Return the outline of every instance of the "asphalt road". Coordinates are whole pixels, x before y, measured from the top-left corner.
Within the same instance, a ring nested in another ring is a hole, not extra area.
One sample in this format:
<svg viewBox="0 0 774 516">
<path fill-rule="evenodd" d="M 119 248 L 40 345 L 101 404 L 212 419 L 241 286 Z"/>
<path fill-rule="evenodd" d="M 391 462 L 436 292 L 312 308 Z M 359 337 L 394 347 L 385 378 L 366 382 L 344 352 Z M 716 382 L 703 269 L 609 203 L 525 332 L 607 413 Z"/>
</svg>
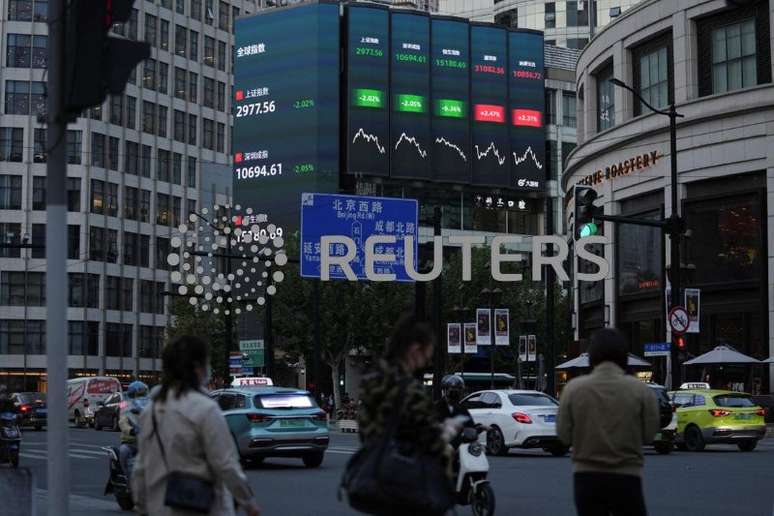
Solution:
<svg viewBox="0 0 774 516">
<path fill-rule="evenodd" d="M 666 457 L 647 451 L 644 482 L 650 516 L 774 516 L 774 439 L 762 440 L 755 452 L 744 453 L 731 446 L 711 446 L 703 453 L 674 452 Z M 305 469 L 299 460 L 272 459 L 246 472 L 266 516 L 335 516 L 356 514 L 337 500 L 337 486 L 347 460 L 357 446 L 357 434 L 333 433 L 331 447 L 320 469 Z M 497 514 L 573 516 L 571 464 L 569 458 L 555 458 L 541 452 L 529 451 L 512 451 L 507 457 L 491 458 L 490 476 L 497 500 Z M 70 432 L 70 452 L 71 514 L 96 516 L 123 514 L 111 498 L 101 496 L 107 477 L 107 459 L 99 447 L 118 443 L 118 433 L 72 428 Z M 21 464 L 35 472 L 38 489 L 38 516 L 45 515 L 46 463 L 47 457 L 45 432 L 28 432 L 24 434 Z M 467 508 L 457 511 L 460 516 L 470 514 Z"/>
</svg>

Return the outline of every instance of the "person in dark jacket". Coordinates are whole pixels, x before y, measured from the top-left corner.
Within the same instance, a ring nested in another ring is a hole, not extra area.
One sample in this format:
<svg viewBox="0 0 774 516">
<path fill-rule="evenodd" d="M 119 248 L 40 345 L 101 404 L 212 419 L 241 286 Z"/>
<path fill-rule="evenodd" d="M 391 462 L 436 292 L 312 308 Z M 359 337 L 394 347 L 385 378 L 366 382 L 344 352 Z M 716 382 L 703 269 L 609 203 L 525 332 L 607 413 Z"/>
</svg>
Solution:
<svg viewBox="0 0 774 516">
<path fill-rule="evenodd" d="M 442 398 L 436 404 L 436 410 L 441 420 L 460 418 L 467 418 L 462 424 L 462 428 L 475 428 L 475 424 L 470 413 L 465 407 L 461 405 L 461 401 L 464 396 L 465 388 L 464 379 L 458 375 L 445 375 L 441 382 Z M 456 450 L 462 442 L 462 436 L 459 432 L 450 443 L 453 447 Z"/>
</svg>

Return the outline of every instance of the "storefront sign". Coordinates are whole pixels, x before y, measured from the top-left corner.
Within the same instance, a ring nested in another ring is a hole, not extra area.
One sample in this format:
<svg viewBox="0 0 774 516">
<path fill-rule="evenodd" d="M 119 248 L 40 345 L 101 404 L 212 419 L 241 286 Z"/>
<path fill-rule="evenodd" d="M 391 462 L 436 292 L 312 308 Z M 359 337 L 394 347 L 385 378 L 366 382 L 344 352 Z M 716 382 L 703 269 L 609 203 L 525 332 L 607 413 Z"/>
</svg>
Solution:
<svg viewBox="0 0 774 516">
<path fill-rule="evenodd" d="M 584 177 L 577 184 L 582 185 L 593 186 L 601 183 L 604 181 L 627 175 L 635 171 L 639 171 L 656 165 L 657 161 L 664 155 L 652 150 L 651 152 L 638 155 L 618 163 L 606 167 Z"/>
</svg>

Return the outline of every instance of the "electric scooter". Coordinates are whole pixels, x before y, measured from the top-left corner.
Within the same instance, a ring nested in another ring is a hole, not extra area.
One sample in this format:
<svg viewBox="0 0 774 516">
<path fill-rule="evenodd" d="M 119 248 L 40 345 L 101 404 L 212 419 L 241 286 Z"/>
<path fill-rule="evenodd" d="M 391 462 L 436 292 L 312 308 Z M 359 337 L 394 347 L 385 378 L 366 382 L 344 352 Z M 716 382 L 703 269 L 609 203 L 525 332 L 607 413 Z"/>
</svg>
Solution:
<svg viewBox="0 0 774 516">
<path fill-rule="evenodd" d="M 458 468 L 455 488 L 457 497 L 457 504 L 462 505 L 470 505 L 474 516 L 493 516 L 495 509 L 495 500 L 494 493 L 487 478 L 489 469 L 489 464 L 483 447 L 479 442 L 479 434 L 485 431 L 486 427 L 478 425 L 474 428 L 464 428 L 462 432 L 462 442 L 458 448 Z"/>
<path fill-rule="evenodd" d="M 101 448 L 108 454 L 109 460 L 109 478 L 104 493 L 106 495 L 113 493 L 118 504 L 122 510 L 127 511 L 132 510 L 134 506 L 129 480 L 120 463 L 118 447 L 112 446 Z"/>
</svg>

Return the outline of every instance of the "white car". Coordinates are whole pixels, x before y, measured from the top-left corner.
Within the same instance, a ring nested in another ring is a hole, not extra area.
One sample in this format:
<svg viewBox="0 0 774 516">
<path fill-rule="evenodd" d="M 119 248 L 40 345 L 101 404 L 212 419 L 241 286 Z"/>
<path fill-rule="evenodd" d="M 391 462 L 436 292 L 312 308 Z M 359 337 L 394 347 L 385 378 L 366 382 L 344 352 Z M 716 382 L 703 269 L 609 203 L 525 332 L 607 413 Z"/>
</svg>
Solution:
<svg viewBox="0 0 774 516">
<path fill-rule="evenodd" d="M 473 393 L 462 400 L 462 406 L 468 409 L 475 423 L 491 427 L 487 435 L 487 452 L 491 455 L 507 455 L 509 448 L 541 448 L 555 456 L 564 456 L 569 449 L 559 441 L 556 430 L 556 420 L 559 404 L 557 400 L 539 391 L 523 390 L 487 390 Z"/>
</svg>

